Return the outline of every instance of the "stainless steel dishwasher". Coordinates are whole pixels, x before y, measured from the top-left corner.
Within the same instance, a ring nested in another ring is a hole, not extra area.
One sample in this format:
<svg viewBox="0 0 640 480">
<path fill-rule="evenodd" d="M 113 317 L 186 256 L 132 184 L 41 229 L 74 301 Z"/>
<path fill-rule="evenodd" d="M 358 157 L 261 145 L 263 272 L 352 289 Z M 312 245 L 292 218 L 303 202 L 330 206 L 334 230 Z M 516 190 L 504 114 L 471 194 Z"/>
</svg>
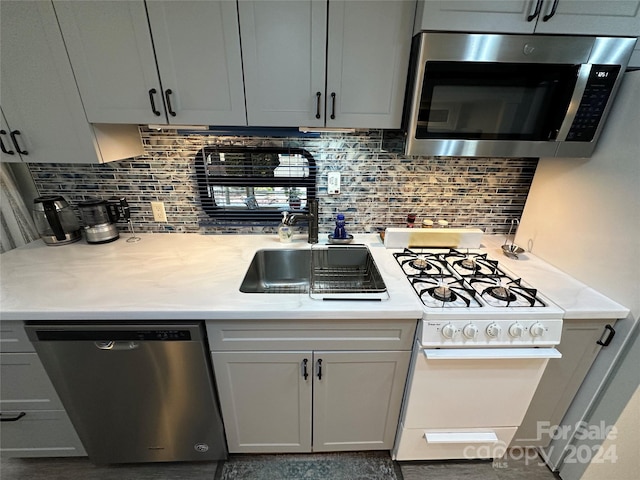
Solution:
<svg viewBox="0 0 640 480">
<path fill-rule="evenodd" d="M 215 460 L 227 458 L 226 443 L 213 380 L 204 326 L 201 322 L 143 323 L 47 323 L 27 322 L 25 328 L 92 462 L 99 464 L 145 462 Z"/>
</svg>

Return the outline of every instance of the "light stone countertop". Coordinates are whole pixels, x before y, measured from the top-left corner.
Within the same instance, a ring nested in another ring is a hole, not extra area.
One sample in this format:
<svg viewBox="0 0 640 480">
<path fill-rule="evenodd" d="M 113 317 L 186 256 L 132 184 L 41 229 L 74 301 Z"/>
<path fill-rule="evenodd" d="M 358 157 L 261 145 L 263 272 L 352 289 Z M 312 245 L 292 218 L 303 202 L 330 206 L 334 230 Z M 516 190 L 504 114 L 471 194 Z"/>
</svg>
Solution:
<svg viewBox="0 0 640 480">
<path fill-rule="evenodd" d="M 401 272 L 376 235 L 355 235 L 354 243 L 367 243 L 386 284 L 391 298 L 383 301 L 330 301 L 314 300 L 305 294 L 269 294 L 241 293 L 239 287 L 255 252 L 260 249 L 309 248 L 305 235 L 296 236 L 291 244 L 280 243 L 276 235 L 141 234 L 141 242 L 126 243 L 127 234 L 123 234 L 118 241 L 93 246 L 84 241 L 62 246 L 46 246 L 41 240 L 0 255 L 0 319 L 5 320 L 160 320 L 227 319 L 418 319 L 422 316 L 421 304 Z"/>
<path fill-rule="evenodd" d="M 239 292 L 239 287 L 256 250 L 267 248 L 309 248 L 305 236 L 299 235 L 292 244 L 281 244 L 276 235 L 141 234 L 142 240 L 136 243 L 126 243 L 127 233 L 118 240 L 104 245 L 90 245 L 83 241 L 68 245 L 55 247 L 46 246 L 41 240 L 0 255 L 0 320 L 94 320 L 293 319 L 297 320 L 330 319 L 419 319 L 422 315 L 422 305 L 391 254 L 376 235 L 355 235 L 354 242 L 367 244 L 388 288 L 390 299 L 383 301 L 316 301 L 304 294 L 252 294 Z M 485 236 L 482 243 L 489 255 L 539 290 L 565 311 L 567 319 L 591 318 L 598 319 L 626 318 L 627 309 L 532 255 L 524 254 L 522 260 L 510 260 L 500 251 L 504 236 Z"/>
<path fill-rule="evenodd" d="M 490 257 L 498 260 L 506 268 L 540 291 L 566 312 L 563 319 L 625 319 L 630 310 L 546 262 L 527 252 L 520 254 L 518 260 L 510 259 L 503 254 L 501 248 L 506 238 L 501 235 L 483 237 L 483 246 Z"/>
</svg>

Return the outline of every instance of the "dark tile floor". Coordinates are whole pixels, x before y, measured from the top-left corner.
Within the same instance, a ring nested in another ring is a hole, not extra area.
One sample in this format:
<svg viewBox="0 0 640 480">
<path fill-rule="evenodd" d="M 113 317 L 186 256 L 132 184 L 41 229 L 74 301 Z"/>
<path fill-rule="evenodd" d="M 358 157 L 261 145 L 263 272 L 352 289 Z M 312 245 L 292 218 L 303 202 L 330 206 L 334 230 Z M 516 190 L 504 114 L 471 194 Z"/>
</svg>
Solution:
<svg viewBox="0 0 640 480">
<path fill-rule="evenodd" d="M 109 466 L 95 466 L 85 458 L 71 458 L 39 459 L 0 459 L 0 479 L 5 480 L 192 480 L 214 480 L 218 466 L 216 462 L 196 463 L 173 463 Z M 401 480 L 552 480 L 558 479 L 531 450 L 523 455 L 521 451 L 516 455 L 508 455 L 499 461 L 400 462 Z M 265 477 L 263 480 L 282 480 Z"/>
</svg>

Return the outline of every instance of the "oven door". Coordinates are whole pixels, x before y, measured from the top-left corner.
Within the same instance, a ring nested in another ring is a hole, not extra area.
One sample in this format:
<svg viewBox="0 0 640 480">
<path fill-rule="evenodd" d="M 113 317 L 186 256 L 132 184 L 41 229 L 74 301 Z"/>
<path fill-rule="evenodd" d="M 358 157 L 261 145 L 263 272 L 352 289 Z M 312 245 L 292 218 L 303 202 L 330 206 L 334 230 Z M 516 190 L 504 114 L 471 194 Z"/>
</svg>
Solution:
<svg viewBox="0 0 640 480">
<path fill-rule="evenodd" d="M 414 352 L 413 365 L 409 382 L 401 428 L 395 450 L 395 458 L 399 460 L 472 458 L 493 458 L 510 443 L 528 408 L 549 359 L 562 357 L 560 352 L 553 348 L 517 348 L 433 349 L 415 348 Z"/>
</svg>

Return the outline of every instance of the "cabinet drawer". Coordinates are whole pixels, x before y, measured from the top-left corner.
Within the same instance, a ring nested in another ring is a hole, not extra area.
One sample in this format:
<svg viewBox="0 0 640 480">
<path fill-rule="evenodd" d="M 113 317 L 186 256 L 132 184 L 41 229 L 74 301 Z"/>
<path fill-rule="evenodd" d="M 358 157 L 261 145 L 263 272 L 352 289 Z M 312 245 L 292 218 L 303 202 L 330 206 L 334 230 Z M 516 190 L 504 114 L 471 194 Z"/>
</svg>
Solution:
<svg viewBox="0 0 640 480">
<path fill-rule="evenodd" d="M 4 457 L 45 457 L 68 456 L 84 456 L 86 453 L 65 411 L 24 411 L 25 415 L 15 421 L 3 422 L 0 434 L 0 454 Z M 3 411 L 3 416 L 15 416 L 21 412 Z"/>
<path fill-rule="evenodd" d="M 311 350 L 315 349 L 332 350 L 411 350 L 417 322 L 417 320 L 323 320 L 302 322 L 282 321 L 207 321 L 207 330 L 210 347 L 212 351 L 260 351 L 283 350 Z"/>
<path fill-rule="evenodd" d="M 36 353 L 1 353 L 0 358 L 0 370 L 2 381 L 2 388 L 0 392 L 0 407 L 1 411 L 14 410 L 56 410 L 64 408 Z"/>
<path fill-rule="evenodd" d="M 32 344 L 29 340 L 24 329 L 22 322 L 14 321 L 4 321 L 0 323 L 0 352 L 34 352 L 35 350 Z"/>
<path fill-rule="evenodd" d="M 396 443 L 394 459 L 399 461 L 410 460 L 468 459 L 481 458 L 499 458 L 503 456 L 516 431 L 515 427 L 498 428 L 442 429 L 417 429 L 403 428 L 400 432 Z M 429 440 L 426 438 L 429 433 Z"/>
</svg>

